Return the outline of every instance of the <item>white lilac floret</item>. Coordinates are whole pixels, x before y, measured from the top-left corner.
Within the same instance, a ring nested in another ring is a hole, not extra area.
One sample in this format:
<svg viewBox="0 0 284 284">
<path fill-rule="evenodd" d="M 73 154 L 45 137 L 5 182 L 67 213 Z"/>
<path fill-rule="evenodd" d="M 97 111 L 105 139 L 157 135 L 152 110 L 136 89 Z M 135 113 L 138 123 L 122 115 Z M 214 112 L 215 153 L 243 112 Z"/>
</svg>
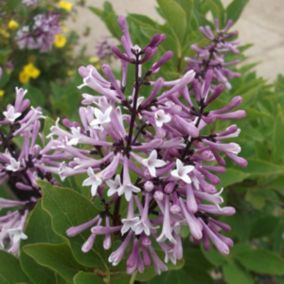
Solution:
<svg viewBox="0 0 284 284">
<path fill-rule="evenodd" d="M 189 227 L 191 239 L 202 244 L 208 250 L 212 243 L 221 253 L 228 254 L 230 248 L 233 244 L 232 240 L 222 235 L 222 231 L 228 230 L 229 226 L 215 219 L 215 215 L 231 215 L 235 213 L 235 209 L 231 207 L 222 207 L 223 200 L 218 187 L 219 177 L 215 174 L 225 172 L 226 156 L 240 166 L 246 166 L 246 161 L 238 156 L 241 147 L 234 143 L 227 143 L 226 139 L 237 137 L 240 131 L 236 125 L 230 126 L 223 131 L 204 135 L 202 131 L 217 120 L 241 119 L 245 114 L 244 110 L 233 111 L 241 102 L 241 97 L 236 97 L 224 108 L 211 110 L 207 108 L 223 91 L 228 82 L 219 78 L 218 72 L 226 72 L 212 67 L 212 59 L 216 60 L 215 53 L 208 57 L 205 50 L 205 65 L 195 58 L 195 69 L 190 68 L 184 75 L 174 81 L 167 81 L 162 78 L 154 79 L 152 75 L 157 73 L 172 56 L 172 52 L 167 52 L 147 70 L 144 64 L 153 58 L 157 53 L 158 46 L 166 39 L 162 34 L 155 35 L 147 46 L 140 47 L 132 42 L 125 19 L 119 16 L 119 24 L 123 34 L 121 40 L 124 51 L 113 46 L 114 55 L 122 61 L 121 78 L 116 78 L 109 65 L 102 65 L 102 74 L 92 65 L 80 67 L 79 72 L 83 79 L 79 89 L 95 91 L 96 95 L 84 92 L 82 106 L 79 110 L 80 123 L 63 120 L 63 127 L 58 123 L 51 128 L 49 147 L 44 153 L 46 160 L 50 162 L 48 170 L 55 173 L 60 169 L 61 178 L 84 174 L 83 186 L 90 187 L 92 197 L 104 208 L 101 213 L 85 223 L 68 229 L 66 234 L 71 237 L 88 230 L 90 235 L 81 248 L 85 252 L 91 251 L 97 235 L 103 235 L 105 239 L 105 247 L 110 250 L 109 261 L 114 265 L 118 265 L 122 260 L 126 260 L 128 273 L 143 272 L 146 267 L 152 265 L 158 274 L 167 269 L 166 262 L 176 263 L 183 257 L 183 248 L 180 230 L 184 225 Z M 223 43 L 215 47 L 236 52 L 235 43 Z M 134 66 L 134 83 L 129 75 L 129 64 Z M 157 247 L 165 253 L 162 261 L 156 251 Z M 206 34 L 210 40 L 214 40 L 213 34 L 205 27 Z M 112 243 L 113 239 L 122 240 L 118 246 Z M 141 94 L 142 89 L 148 94 L 145 98 Z M 228 31 L 226 27 L 222 34 Z"/>
</svg>

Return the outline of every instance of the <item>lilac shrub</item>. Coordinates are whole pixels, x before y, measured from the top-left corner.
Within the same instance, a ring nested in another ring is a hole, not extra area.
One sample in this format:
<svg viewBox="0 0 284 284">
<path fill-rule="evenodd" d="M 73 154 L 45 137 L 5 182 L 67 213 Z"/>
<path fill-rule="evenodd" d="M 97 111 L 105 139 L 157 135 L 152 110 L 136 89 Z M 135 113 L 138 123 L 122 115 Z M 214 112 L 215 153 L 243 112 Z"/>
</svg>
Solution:
<svg viewBox="0 0 284 284">
<path fill-rule="evenodd" d="M 30 101 L 25 98 L 26 90 L 16 88 L 16 99 L 14 104 L 8 105 L 6 109 L 0 117 L 0 185 L 7 183 L 11 189 L 13 194 L 17 199 L 13 199 L 0 198 L 0 209 L 10 210 L 0 217 L 0 249 L 4 249 L 14 254 L 18 254 L 19 245 L 21 239 L 26 239 L 27 237 L 24 233 L 24 225 L 28 213 L 34 206 L 40 196 L 40 189 L 37 184 L 37 179 L 40 178 L 53 182 L 51 175 L 44 169 L 43 165 L 44 161 L 40 153 L 41 148 L 37 141 L 40 135 L 41 121 L 43 117 L 41 109 L 30 106 Z"/>
<path fill-rule="evenodd" d="M 171 51 L 166 52 L 145 71 L 145 63 L 149 63 L 157 52 L 159 45 L 167 38 L 162 34 L 154 35 L 148 45 L 142 48 L 132 42 L 126 21 L 123 17 L 119 17 L 119 24 L 123 33 L 121 40 L 123 51 L 117 47 L 113 47 L 113 53 L 121 62 L 121 78 L 117 79 L 109 65 L 102 65 L 103 76 L 91 65 L 80 67 L 79 72 L 84 80 L 78 89 L 84 89 L 82 105 L 79 110 L 80 122 L 62 119 L 62 127 L 58 121 L 51 129 L 49 145 L 42 152 L 48 172 L 59 173 L 62 180 L 71 176 L 86 175 L 82 185 L 90 190 L 92 198 L 101 204 L 102 211 L 85 223 L 68 229 L 66 233 L 70 238 L 88 230 L 89 236 L 82 245 L 82 251 L 86 253 L 91 250 L 97 237 L 102 235 L 104 250 L 110 250 L 109 261 L 115 267 L 125 258 L 128 273 L 143 272 L 146 267 L 153 266 L 157 274 L 168 269 L 166 263 L 176 264 L 183 256 L 181 229 L 185 226 L 189 228 L 191 241 L 202 244 L 208 250 L 212 244 L 223 254 L 228 254 L 233 244 L 231 239 L 222 234 L 231 229 L 228 225 L 216 219 L 219 215 L 229 216 L 235 213 L 235 208 L 223 205 L 222 190 L 218 186 L 220 180 L 216 173 L 223 173 L 226 168 L 226 157 L 240 166 L 246 166 L 246 160 L 238 156 L 241 149 L 238 144 L 225 141 L 239 135 L 240 129 L 234 124 L 221 131 L 215 132 L 210 130 L 213 123 L 218 120 L 242 119 L 246 113 L 242 110 L 234 110 L 242 101 L 240 96 L 235 97 L 225 106 L 219 109 L 212 109 L 211 105 L 222 93 L 235 73 L 227 69 L 228 64 L 224 60 L 224 52 L 237 52 L 236 42 L 226 41 L 232 38 L 228 30 L 230 24 L 223 30 L 217 29 L 216 34 L 207 27 L 200 29 L 212 43 L 206 48 L 193 47 L 197 54 L 196 58 L 190 59 L 187 72 L 177 80 L 167 81 L 160 77 L 154 79 L 162 67 L 173 55 Z M 121 240 L 119 245 L 114 244 L 114 239 Z M 95 90 L 96 96 L 87 92 Z"/>
<path fill-rule="evenodd" d="M 49 12 L 44 14 L 37 14 L 34 18 L 31 26 L 27 25 L 23 26 L 17 33 L 16 39 L 18 47 L 21 49 L 28 49 L 32 50 L 37 49 L 42 52 L 48 51 L 52 48 L 54 40 L 55 35 L 60 33 L 61 30 L 60 25 L 60 18 L 58 13 L 53 12 Z"/>
</svg>

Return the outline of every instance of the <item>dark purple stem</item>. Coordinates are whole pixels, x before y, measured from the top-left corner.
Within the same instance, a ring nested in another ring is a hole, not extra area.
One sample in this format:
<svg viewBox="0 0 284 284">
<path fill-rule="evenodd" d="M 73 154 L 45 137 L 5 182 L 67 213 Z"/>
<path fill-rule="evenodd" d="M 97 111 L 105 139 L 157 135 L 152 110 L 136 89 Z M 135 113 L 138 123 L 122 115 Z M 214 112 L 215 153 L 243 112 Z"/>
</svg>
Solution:
<svg viewBox="0 0 284 284">
<path fill-rule="evenodd" d="M 129 133 L 127 139 L 126 151 L 126 155 L 130 156 L 129 155 L 129 153 L 131 149 L 132 139 L 134 129 L 135 121 L 137 114 L 137 103 L 139 95 L 139 91 L 141 86 L 141 84 L 139 76 L 139 55 L 136 55 L 135 70 L 135 90 L 133 100 L 133 106 L 131 110 L 132 111 L 131 116 L 129 129 Z"/>
</svg>

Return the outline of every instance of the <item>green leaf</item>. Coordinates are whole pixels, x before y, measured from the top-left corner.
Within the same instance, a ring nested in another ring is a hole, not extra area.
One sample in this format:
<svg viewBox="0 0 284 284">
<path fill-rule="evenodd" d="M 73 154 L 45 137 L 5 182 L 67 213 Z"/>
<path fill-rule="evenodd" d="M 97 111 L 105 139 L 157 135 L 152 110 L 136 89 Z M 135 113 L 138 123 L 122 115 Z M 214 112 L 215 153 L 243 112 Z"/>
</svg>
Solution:
<svg viewBox="0 0 284 284">
<path fill-rule="evenodd" d="M 108 266 L 102 257 L 105 253 L 102 245 L 98 237 L 93 249 L 87 253 L 83 253 L 80 249 L 89 236 L 89 231 L 84 232 L 75 237 L 67 238 L 66 231 L 70 227 L 79 225 L 88 221 L 96 216 L 98 212 L 94 205 L 87 199 L 73 190 L 62 188 L 57 188 L 45 182 L 41 182 L 40 184 L 43 191 L 43 208 L 48 212 L 51 217 L 53 227 L 56 233 L 63 237 L 70 245 L 76 260 L 83 265 L 89 267 L 95 267 L 108 270 Z"/>
<path fill-rule="evenodd" d="M 9 11 L 10 12 L 14 12 L 16 7 L 22 6 L 21 5 L 20 0 L 9 0 L 11 1 L 7 1 L 7 8 Z"/>
<path fill-rule="evenodd" d="M 13 284 L 21 282 L 27 282 L 28 279 L 22 270 L 20 266 L 19 261 L 16 257 L 4 251 L 0 250 L 0 283 L 7 284 Z"/>
<path fill-rule="evenodd" d="M 245 200 L 251 204 L 253 208 L 261 210 L 259 209 L 261 209 L 265 206 L 266 202 L 266 198 L 264 194 L 263 195 L 263 190 L 259 191 L 258 188 L 252 188 L 248 190 L 245 195 Z"/>
<path fill-rule="evenodd" d="M 249 1 L 250 0 L 233 0 L 227 8 L 226 10 L 227 14 L 227 18 L 228 20 L 232 20 L 235 22 L 238 20 L 242 13 L 245 7 Z"/>
<path fill-rule="evenodd" d="M 127 284 L 131 283 L 130 281 L 131 277 L 132 276 L 125 273 L 121 273 L 123 274 L 113 275 L 111 277 L 111 284 Z"/>
<path fill-rule="evenodd" d="M 273 189 L 277 191 L 283 195 L 284 195 L 284 176 L 280 176 L 276 177 L 273 181 L 269 181 L 269 182 L 268 186 Z"/>
<path fill-rule="evenodd" d="M 284 246 L 284 242 L 283 233 L 284 221 L 282 217 L 281 219 L 283 220 L 279 220 L 279 223 L 277 227 L 274 231 L 273 235 L 271 239 L 273 246 L 273 250 L 275 251 L 279 251 L 283 250 Z"/>
<path fill-rule="evenodd" d="M 242 182 L 244 180 L 249 177 L 249 173 L 245 173 L 239 170 L 233 169 L 228 168 L 224 174 L 220 174 L 221 181 L 220 184 L 221 187 L 226 187 L 233 184 Z"/>
<path fill-rule="evenodd" d="M 172 32 L 177 38 L 179 40 L 180 44 L 182 43 L 186 32 L 187 25 L 186 18 L 186 14 L 182 7 L 175 1 L 173 0 L 158 0 L 159 8 L 159 10 L 164 18 L 165 18 Z M 178 54 L 179 58 L 182 54 Z"/>
<path fill-rule="evenodd" d="M 252 250 L 244 252 L 239 253 L 241 254 L 236 254 L 235 257 L 241 264 L 249 270 L 253 271 L 254 272 L 262 274 L 279 275 L 284 275 L 284 260 L 277 254 L 273 252 L 263 249 L 260 249 L 256 250 Z"/>
<path fill-rule="evenodd" d="M 186 240 L 184 247 L 184 255 L 185 263 L 183 269 L 188 270 L 186 271 L 197 269 L 201 267 L 205 270 L 209 270 L 212 266 L 210 262 L 207 260 L 202 252 L 201 248 L 194 245 L 188 244 Z"/>
<path fill-rule="evenodd" d="M 284 173 L 284 168 L 283 164 L 281 167 L 280 165 L 265 161 L 261 160 L 253 159 L 249 159 L 248 161 L 248 165 L 244 170 L 244 172 L 251 174 L 251 175 L 266 176 L 280 175 Z"/>
<path fill-rule="evenodd" d="M 46 103 L 45 98 L 46 100 L 46 95 L 43 93 L 41 89 L 31 85 L 29 85 L 28 88 L 28 97 L 31 101 L 32 105 L 38 106 L 39 105 L 43 106 Z"/>
<path fill-rule="evenodd" d="M 63 239 L 54 233 L 51 226 L 51 220 L 47 213 L 43 210 L 41 206 L 41 202 L 39 202 L 30 214 L 28 218 L 25 232 L 29 238 L 21 242 L 22 247 L 26 245 L 39 242 L 43 242 L 56 243 L 62 242 Z M 21 266 L 32 282 L 36 284 L 39 283 L 44 284 L 57 283 L 58 276 L 52 271 L 40 265 L 29 256 L 22 250 L 20 257 L 20 262 Z M 42 277 L 43 274 L 46 277 Z"/>
<path fill-rule="evenodd" d="M 172 283 L 179 284 L 183 284 L 190 283 L 188 277 L 188 276 L 185 271 L 174 271 L 172 272 L 166 272 L 159 276 L 157 276 L 150 281 L 149 280 L 149 284 L 161 284 L 159 283 L 168 284 Z"/>
<path fill-rule="evenodd" d="M 189 283 L 196 284 L 214 284 L 214 282 L 211 278 L 207 273 L 207 272 L 199 268 L 200 269 L 190 270 L 190 271 L 183 269 L 184 270 L 166 272 L 159 276 L 157 276 L 150 281 L 149 284 L 173 284 L 171 283 L 178 284 L 191 284 Z"/>
<path fill-rule="evenodd" d="M 233 262 L 228 262 L 230 263 L 225 264 L 223 268 L 224 278 L 227 284 L 254 284 L 254 282 L 252 276 L 246 271 Z"/>
<path fill-rule="evenodd" d="M 104 4 L 104 8 L 105 9 L 101 10 L 96 7 L 90 7 L 90 10 L 99 17 L 100 17 L 103 22 L 104 22 L 108 29 L 115 38 L 120 39 L 121 33 L 118 23 L 117 18 L 117 16 L 110 2 L 106 1 Z"/>
<path fill-rule="evenodd" d="M 154 278 L 157 275 L 154 269 L 153 265 L 149 266 L 151 267 L 146 268 L 144 272 L 142 274 L 138 273 L 135 278 L 135 280 L 145 282 L 147 282 Z M 168 269 L 169 273 L 176 270 L 180 270 L 184 265 L 184 261 L 183 259 L 179 261 L 174 265 L 173 263 L 168 264 Z"/>
<path fill-rule="evenodd" d="M 42 132 L 44 136 L 43 139 L 46 139 L 46 137 L 49 133 L 50 135 L 50 128 L 55 125 L 55 121 L 51 118 L 50 117 L 46 117 L 44 120 L 43 124 L 44 122 L 44 124 Z"/>
<path fill-rule="evenodd" d="M 224 25 L 224 21 L 225 11 L 223 6 L 222 1 L 218 0 L 208 0 L 204 3 L 206 7 L 207 5 L 208 10 L 211 11 L 212 15 L 214 19 L 219 19 L 221 23 L 222 27 Z"/>
<path fill-rule="evenodd" d="M 189 280 L 189 283 L 202 284 L 204 283 L 209 284 L 214 283 L 214 282 L 208 273 L 212 267 L 211 263 L 208 261 L 202 252 L 201 248 L 191 245 L 190 246 L 186 243 L 185 242 L 184 252 L 185 264 L 182 270 L 186 272 Z"/>
<path fill-rule="evenodd" d="M 69 247 L 65 244 L 57 244 L 39 243 L 28 245 L 23 247 L 24 252 L 30 256 L 39 264 L 52 270 L 57 273 L 69 283 L 72 283 L 74 275 L 79 271 L 83 269 L 83 268 L 74 258 Z"/>
<path fill-rule="evenodd" d="M 47 212 L 42 209 L 42 201 L 40 201 L 35 207 L 30 214 L 28 218 L 26 227 L 25 232 L 28 236 L 28 239 L 23 241 L 22 242 L 23 245 L 37 242 L 41 242 L 58 243 L 62 242 L 64 239 L 58 235 L 52 230 L 51 223 L 51 219 Z"/>
<path fill-rule="evenodd" d="M 277 161 L 281 160 L 280 161 L 284 159 L 284 111 L 279 107 L 278 113 L 274 119 L 273 136 L 272 135 L 273 142 L 272 155 L 274 160 Z"/>
<path fill-rule="evenodd" d="M 4 64 L 7 60 L 7 59 L 9 56 L 12 50 L 8 49 L 1 48 L 0 51 L 0 64 Z"/>
<path fill-rule="evenodd" d="M 208 261 L 215 266 L 220 266 L 227 262 L 227 257 L 222 255 L 218 252 L 216 250 L 212 249 L 208 251 L 202 249 L 203 254 Z"/>
<path fill-rule="evenodd" d="M 11 74 L 6 72 L 3 72 L 2 76 L 0 80 L 0 88 L 3 89 L 4 89 L 6 85 L 9 81 L 11 76 Z"/>
<path fill-rule="evenodd" d="M 235 216 L 231 216 L 228 218 L 226 218 L 226 221 L 233 229 L 230 234 L 234 237 L 238 239 L 238 240 L 245 241 L 249 238 L 251 227 L 252 220 L 251 218 L 247 218 L 247 211 L 243 210 L 238 210 L 238 214 L 233 215 Z M 240 196 L 240 201 L 238 202 L 243 202 L 243 198 L 244 197 Z M 234 248 L 236 247 L 235 245 Z"/>
<path fill-rule="evenodd" d="M 102 279 L 100 278 L 94 273 L 87 272 L 83 272 L 81 271 L 74 276 L 73 281 L 74 284 L 100 284 L 104 283 Z"/>
<path fill-rule="evenodd" d="M 271 216 L 265 216 L 258 218 L 254 223 L 251 230 L 250 237 L 253 238 L 260 238 L 266 236 L 267 236 L 273 233 L 279 223 L 279 221 L 277 217 Z"/>
<path fill-rule="evenodd" d="M 251 249 L 249 244 L 248 244 L 244 241 L 245 242 L 240 242 L 235 244 L 232 249 L 230 253 L 230 255 L 233 259 L 235 255 L 238 255 L 244 252 L 246 252 L 250 250 Z"/>
<path fill-rule="evenodd" d="M 69 83 L 62 84 L 62 82 L 52 82 L 51 84 L 51 88 L 52 96 L 50 97 L 50 101 L 52 105 L 52 112 L 57 114 L 57 112 L 62 113 L 71 119 L 76 118 L 77 118 L 77 111 L 73 110 L 78 108 L 80 104 L 81 96 L 77 88 L 76 87 L 80 81 L 79 82 L 79 77 L 77 75 L 72 78 L 72 81 L 67 82 Z"/>
</svg>

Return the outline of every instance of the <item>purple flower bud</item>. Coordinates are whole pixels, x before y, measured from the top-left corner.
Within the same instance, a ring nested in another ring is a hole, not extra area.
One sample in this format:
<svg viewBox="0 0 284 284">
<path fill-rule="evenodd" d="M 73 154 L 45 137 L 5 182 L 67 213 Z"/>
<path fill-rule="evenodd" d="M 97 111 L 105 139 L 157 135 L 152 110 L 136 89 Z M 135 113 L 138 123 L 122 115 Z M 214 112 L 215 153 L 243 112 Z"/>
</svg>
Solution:
<svg viewBox="0 0 284 284">
<path fill-rule="evenodd" d="M 153 48 L 154 48 L 160 45 L 162 41 L 163 42 L 166 38 L 166 35 L 164 34 L 157 34 L 153 36 L 148 46 L 149 46 Z"/>
<path fill-rule="evenodd" d="M 173 52 L 171 51 L 167 51 L 158 61 L 153 64 L 150 70 L 151 73 L 155 73 L 159 71 L 160 67 L 170 60 L 173 56 Z"/>
</svg>

